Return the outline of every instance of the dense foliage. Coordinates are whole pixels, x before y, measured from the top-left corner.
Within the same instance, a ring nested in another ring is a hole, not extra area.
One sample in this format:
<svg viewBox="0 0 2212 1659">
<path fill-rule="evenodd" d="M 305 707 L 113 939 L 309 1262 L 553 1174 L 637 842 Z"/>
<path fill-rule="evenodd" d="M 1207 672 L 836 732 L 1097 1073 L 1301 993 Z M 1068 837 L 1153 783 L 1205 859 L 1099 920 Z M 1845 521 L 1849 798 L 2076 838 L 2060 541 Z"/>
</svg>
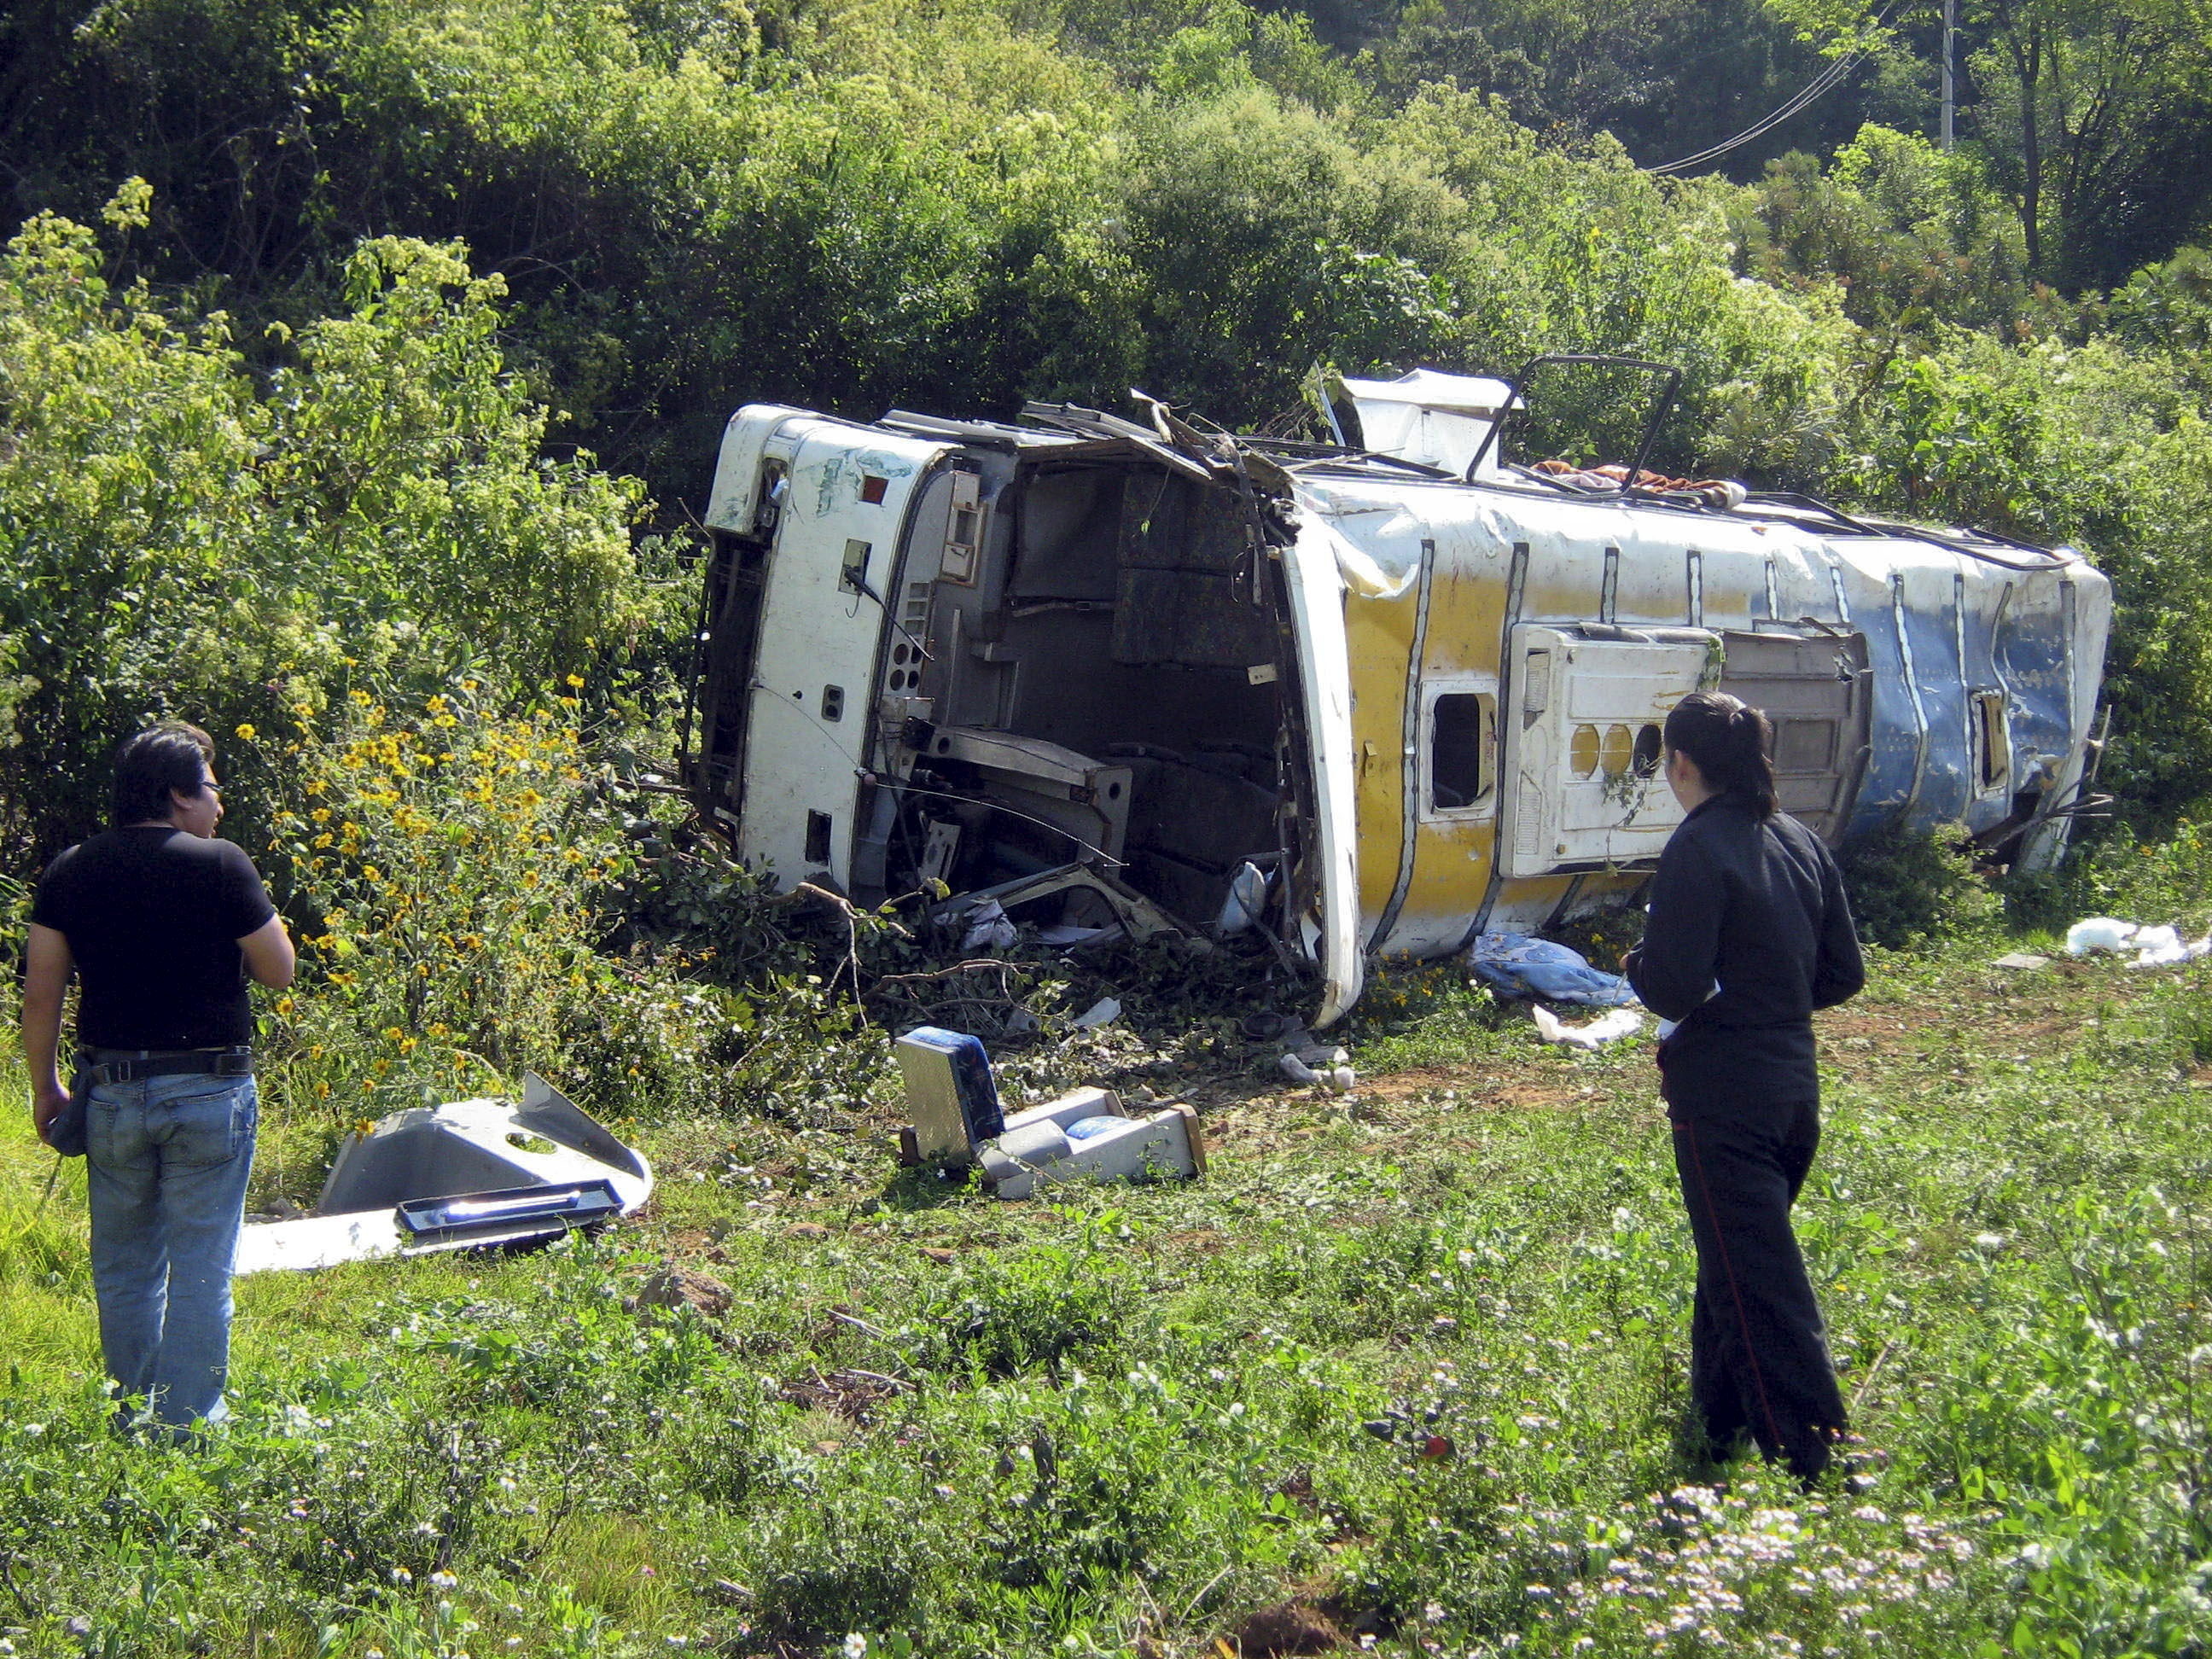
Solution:
<svg viewBox="0 0 2212 1659">
<path fill-rule="evenodd" d="M 675 531 L 702 490 L 717 424 L 749 398 L 873 415 L 889 404 L 1005 413 L 1026 394 L 1113 404 L 1134 384 L 1226 423 L 1300 425 L 1309 365 L 1506 368 L 1541 349 L 1628 351 L 1686 365 L 1686 409 L 1662 442 L 1665 463 L 2089 546 L 2122 582 L 2111 781 L 2142 819 L 2166 818 L 2205 794 L 2212 722 L 2197 560 L 2212 505 L 2203 170 L 2180 164 L 2210 117 L 2201 7 L 1970 5 L 1960 149 L 1929 142 L 1929 18 L 1891 7 L 1879 22 L 1844 0 L 1629 9 L 1431 0 L 1254 11 L 1238 0 L 628 0 L 117 1 L 88 16 L 52 0 L 0 19 L 0 159 L 32 223 L 10 264 L 5 395 L 34 440 L 7 458 L 23 483 L 69 474 L 76 500 L 9 509 L 11 558 L 129 561 L 134 545 L 213 549 L 149 679 L 109 636 L 142 589 L 124 567 L 58 601 L 93 630 L 65 642 L 72 663 L 100 661 L 95 696 L 58 696 L 53 643 L 9 622 L 0 711 L 16 714 L 21 781 L 164 703 L 250 722 L 334 687 L 328 639 L 378 664 L 415 628 L 434 678 L 477 641 L 499 686 L 580 668 L 606 690 L 602 653 L 662 618 L 622 552 L 635 514 Z M 1747 185 L 1638 170 L 1727 134 L 1819 70 L 1823 51 L 1863 54 L 1814 111 L 1723 159 Z M 217 590 L 282 596 L 251 608 L 230 662 L 198 648 Z M 82 801 L 33 809 L 8 789 L 15 842 L 44 848 Z M 154 483 L 129 526 L 106 471 L 108 447 Z M 82 229 L 114 198 L 105 251 Z M 102 425 L 118 401 L 144 408 L 141 424 Z M 647 490 L 592 472 L 580 444 Z"/>
<path fill-rule="evenodd" d="M 0 256 L 0 384 L 8 436 L 0 465 L 0 647 L 13 676 L 3 692 L 9 742 L 0 749 L 0 834 L 14 859 L 53 850 L 104 817 L 103 762 L 113 743 L 152 714 L 184 710 L 223 732 L 295 730 L 350 685 L 388 678 L 415 684 L 481 659 L 503 684 L 542 683 L 570 665 L 628 645 L 648 613 L 627 537 L 636 489 L 579 460 L 543 459 L 544 416 L 503 374 L 494 342 L 499 279 L 471 277 L 458 252 L 399 240 L 367 243 L 346 264 L 346 309 L 307 325 L 287 343 L 287 362 L 258 381 L 241 361 L 223 313 L 167 310 L 143 283 L 118 289 L 106 282 L 93 233 L 65 220 L 33 219 Z M 123 230 L 144 227 L 145 186 L 132 183 L 109 212 Z"/>
</svg>

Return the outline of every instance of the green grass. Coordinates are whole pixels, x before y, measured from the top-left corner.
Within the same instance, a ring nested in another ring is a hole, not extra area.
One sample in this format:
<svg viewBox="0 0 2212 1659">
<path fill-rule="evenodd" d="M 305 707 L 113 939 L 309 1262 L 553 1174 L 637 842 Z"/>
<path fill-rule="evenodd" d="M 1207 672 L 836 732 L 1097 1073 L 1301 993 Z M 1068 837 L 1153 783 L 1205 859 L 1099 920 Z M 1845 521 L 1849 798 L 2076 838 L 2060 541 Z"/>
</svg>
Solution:
<svg viewBox="0 0 2212 1659">
<path fill-rule="evenodd" d="M 1595 1056 L 1559 1054 L 1443 975 L 1389 980 L 1354 1036 L 1362 1085 L 1349 1098 L 1288 1089 L 1218 1021 L 1198 1042 L 1119 1030 L 1008 1067 L 1016 1089 L 1109 1074 L 1202 1104 L 1215 1151 L 1207 1181 L 1007 1205 L 894 1168 L 888 1117 L 802 1127 L 703 1121 L 644 1130 L 662 1181 L 652 1212 L 602 1240 L 524 1257 L 441 1259 L 241 1282 L 235 1430 L 198 1452 L 123 1446 L 103 1433 L 77 1168 L 39 1201 L 50 1166 L 17 1114 L 0 1126 L 1 1624 L 17 1653 L 368 1655 L 905 1652 L 964 1655 L 1260 1653 L 1294 1615 L 1385 1654 L 2098 1654 L 2203 1651 L 2211 1635 L 2207 1091 L 2198 1085 L 2212 978 L 2068 963 L 2025 975 L 1988 969 L 1983 943 L 1922 957 L 1879 955 L 1868 994 L 1826 1021 L 1827 1138 L 1800 1218 L 1861 1431 L 1892 1460 L 1870 1492 L 1811 1495 L 1740 1463 L 1723 1488 L 1676 1453 L 1691 1267 L 1645 1043 Z M 733 1300 L 720 1317 L 629 1304 L 644 1276 L 667 1261 L 720 1279 Z"/>
</svg>

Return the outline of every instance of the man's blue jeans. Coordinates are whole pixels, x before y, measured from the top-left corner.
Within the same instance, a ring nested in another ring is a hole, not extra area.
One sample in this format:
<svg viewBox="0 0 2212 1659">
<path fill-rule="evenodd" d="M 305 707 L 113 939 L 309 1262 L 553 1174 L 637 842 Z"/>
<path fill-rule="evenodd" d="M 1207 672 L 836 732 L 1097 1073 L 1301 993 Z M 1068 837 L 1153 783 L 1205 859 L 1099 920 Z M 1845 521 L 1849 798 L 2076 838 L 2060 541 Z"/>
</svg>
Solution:
<svg viewBox="0 0 2212 1659">
<path fill-rule="evenodd" d="M 258 1118 L 255 1079 L 198 1074 L 160 1077 L 94 1088 L 88 1114 L 88 1156 L 92 1261 L 106 1366 L 120 1395 L 146 1397 L 155 1421 L 171 1425 L 222 1419 L 233 1305 L 230 1285 Z"/>
</svg>

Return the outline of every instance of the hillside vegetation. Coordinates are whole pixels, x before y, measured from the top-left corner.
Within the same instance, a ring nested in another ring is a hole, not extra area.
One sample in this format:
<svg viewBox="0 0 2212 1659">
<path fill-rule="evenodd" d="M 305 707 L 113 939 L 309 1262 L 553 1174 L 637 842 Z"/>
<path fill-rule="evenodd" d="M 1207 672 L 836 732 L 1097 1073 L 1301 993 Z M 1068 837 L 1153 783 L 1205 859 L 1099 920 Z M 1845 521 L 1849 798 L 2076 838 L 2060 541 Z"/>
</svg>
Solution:
<svg viewBox="0 0 2212 1659">
<path fill-rule="evenodd" d="M 20 779 L 77 776 L 89 740 L 166 702 L 274 737 L 334 687 L 331 639 L 362 639 L 348 672 L 416 698 L 470 641 L 496 703 L 545 684 L 549 656 L 591 681 L 595 714 L 619 673 L 665 695 L 683 603 L 647 590 L 681 548 L 624 559 L 634 531 L 681 535 L 703 492 L 718 426 L 740 401 L 772 398 L 871 417 L 889 405 L 1005 415 L 1029 395 L 1114 406 L 1136 385 L 1226 425 L 1301 426 L 1310 366 L 1504 370 L 1542 350 L 1629 352 L 1685 366 L 1684 408 L 1661 442 L 1666 465 L 2092 548 L 2121 585 L 2110 782 L 2146 821 L 2168 822 L 2205 793 L 2212 730 L 2200 548 L 2212 523 L 2212 441 L 2203 421 L 2212 307 L 2204 170 L 2185 162 L 2212 128 L 2211 25 L 2200 6 L 1967 9 L 1961 147 L 1930 143 L 1926 20 L 1893 6 L 1879 28 L 1838 0 L 1626 12 L 1447 4 L 1254 12 L 1237 0 L 116 0 L 89 13 L 50 0 L 0 19 L 0 160 L 28 224 L 0 271 L 0 385 L 16 441 L 0 461 L 0 543 L 25 578 L 0 619 Z M 112 631 L 151 576 L 198 611 L 247 583 L 245 648 L 120 668 Z M 1816 111 L 1720 158 L 1742 180 L 1638 170 L 1738 130 L 1823 63 L 1822 51 L 1862 53 Z M 50 853 L 82 818 L 77 799 L 9 787 L 3 806 L 23 856 Z"/>
</svg>

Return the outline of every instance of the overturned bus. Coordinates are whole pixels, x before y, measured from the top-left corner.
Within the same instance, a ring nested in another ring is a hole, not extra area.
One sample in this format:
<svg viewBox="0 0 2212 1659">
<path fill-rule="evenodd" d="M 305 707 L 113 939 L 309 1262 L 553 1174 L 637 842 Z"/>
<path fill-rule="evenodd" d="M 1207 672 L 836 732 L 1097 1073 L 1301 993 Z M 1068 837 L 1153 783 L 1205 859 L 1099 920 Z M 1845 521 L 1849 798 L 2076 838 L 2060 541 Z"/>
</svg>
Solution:
<svg viewBox="0 0 2212 1659">
<path fill-rule="evenodd" d="M 1369 957 L 1453 952 L 1485 929 L 1534 929 L 1585 907 L 1632 898 L 1681 814 L 1660 772 L 1660 727 L 1676 699 L 1698 687 L 1729 690 L 1769 713 L 1784 805 L 1832 842 L 1887 823 L 1961 825 L 1996 856 L 2031 865 L 2053 857 L 2082 798 L 2110 611 L 2109 583 L 2074 550 L 1848 515 L 1812 497 L 1657 477 L 1644 468 L 1656 414 L 1629 465 L 1587 470 L 1506 453 L 1522 383 L 1415 371 L 1395 381 L 1339 381 L 1335 444 L 1202 434 L 1155 404 L 1145 425 L 1073 406 L 1030 405 L 1015 424 L 894 412 L 866 425 L 779 406 L 746 406 L 727 424 L 705 520 L 714 532 L 684 749 L 688 786 L 744 856 L 871 902 L 941 882 L 955 899 L 1069 929 L 1258 927 L 1320 970 L 1319 1027 L 1357 1000 Z"/>
</svg>

